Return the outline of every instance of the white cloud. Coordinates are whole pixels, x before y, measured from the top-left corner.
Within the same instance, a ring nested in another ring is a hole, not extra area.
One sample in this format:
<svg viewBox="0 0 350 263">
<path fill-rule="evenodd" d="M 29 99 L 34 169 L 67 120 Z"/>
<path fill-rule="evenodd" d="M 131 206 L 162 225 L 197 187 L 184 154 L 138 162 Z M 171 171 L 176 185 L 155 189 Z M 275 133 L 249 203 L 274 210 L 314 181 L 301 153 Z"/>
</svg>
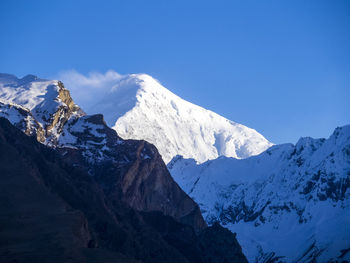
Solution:
<svg viewBox="0 0 350 263">
<path fill-rule="evenodd" d="M 91 72 L 86 75 L 81 74 L 75 70 L 69 70 L 58 73 L 56 78 L 62 81 L 67 89 L 71 92 L 72 97 L 75 102 L 85 110 L 98 101 L 122 79 L 123 75 L 120 74 L 112 70 L 108 71 L 104 74 L 97 72 Z"/>
</svg>

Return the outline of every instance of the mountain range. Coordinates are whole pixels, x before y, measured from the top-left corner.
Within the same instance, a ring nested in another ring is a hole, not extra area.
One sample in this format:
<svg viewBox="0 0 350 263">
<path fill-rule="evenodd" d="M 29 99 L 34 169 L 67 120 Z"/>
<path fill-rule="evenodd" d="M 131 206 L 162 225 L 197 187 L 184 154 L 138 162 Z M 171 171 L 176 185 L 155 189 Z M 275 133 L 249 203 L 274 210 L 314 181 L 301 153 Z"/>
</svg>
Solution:
<svg viewBox="0 0 350 263">
<path fill-rule="evenodd" d="M 292 262 L 339 262 L 350 260 L 350 135 L 350 125 L 337 128 L 328 139 L 301 138 L 296 145 L 286 144 L 273 146 L 259 155 L 242 160 L 224 157 L 209 161 L 199 165 L 192 159 L 185 159 L 180 156 L 167 165 L 176 182 L 199 204 L 204 217 L 208 223 L 219 222 L 224 226 L 237 233 L 237 237 L 249 262 L 269 262 L 273 261 Z"/>
<path fill-rule="evenodd" d="M 82 109 L 74 103 L 69 92 L 60 81 L 43 80 L 31 75 L 19 79 L 12 75 L 0 74 L 0 125 L 1 197 L 0 262 L 7 262 L 207 262 L 236 262 L 247 262 L 233 234 L 218 224 L 208 227 L 201 214 L 198 206 L 173 180 L 156 148 L 144 140 L 122 140 L 113 129 L 107 127 L 102 115 L 86 115 Z"/>
<path fill-rule="evenodd" d="M 90 112 L 101 113 L 89 116 L 73 102 L 69 92 L 60 81 L 43 80 L 31 75 L 19 79 L 12 75 L 0 74 L 0 116 L 7 118 L 15 127 L 42 144 L 54 151 L 59 160 L 59 166 L 82 170 L 83 175 L 77 178 L 69 173 L 62 178 L 70 184 L 69 197 L 55 188 L 62 180 L 61 171 L 50 188 L 75 210 L 81 211 L 91 228 L 84 235 L 96 238 L 88 238 L 91 248 L 116 253 L 127 260 L 139 260 L 147 262 L 234 262 L 245 262 L 240 245 L 249 262 L 350 262 L 350 213 L 349 204 L 350 168 L 350 126 L 338 127 L 328 139 L 301 138 L 296 145 L 288 144 L 274 145 L 256 131 L 182 99 L 168 90 L 153 78 L 145 74 L 123 75 L 92 103 L 83 106 Z M 108 242 L 118 237 L 112 235 L 106 238 L 108 231 L 96 227 L 96 213 L 91 217 L 90 209 L 100 209 L 98 205 L 86 208 L 87 196 L 79 196 L 81 203 L 71 203 L 77 193 L 91 191 L 79 185 L 79 180 L 92 180 L 88 187 L 102 196 L 91 198 L 104 201 L 102 206 L 113 216 L 128 221 L 132 218 L 136 225 L 118 225 L 119 229 L 130 233 L 130 241 L 136 237 L 132 232 L 152 228 L 152 237 L 157 236 L 157 249 L 149 246 L 149 233 L 142 235 L 137 246 Z M 51 176 L 35 174 L 34 178 L 43 178 L 41 185 L 46 185 Z M 86 254 L 79 245 L 74 253 L 84 258 Z M 158 249 L 165 252 L 153 258 L 152 253 Z M 7 130 L 17 134 L 4 122 Z M 34 162 L 25 159 L 24 164 Z M 228 227 L 231 232 L 219 226 Z M 24 149 L 16 149 L 20 154 Z M 90 246 L 85 243 L 84 250 Z M 130 213 L 137 215 L 129 218 Z"/>
<path fill-rule="evenodd" d="M 94 105 L 93 109 L 105 114 L 109 125 L 123 138 L 142 139 L 152 142 L 162 155 L 172 176 L 185 192 L 191 196 L 199 205 L 207 223 L 219 222 L 237 234 L 238 239 L 250 262 L 263 262 L 277 260 L 290 262 L 327 261 L 343 259 L 350 256 L 345 253 L 350 247 L 349 209 L 350 159 L 349 155 L 350 143 L 350 126 L 337 128 L 329 139 L 301 138 L 296 145 L 286 144 L 275 146 L 254 130 L 226 119 L 213 112 L 183 100 L 168 90 L 152 77 L 145 74 L 133 74 L 120 77 L 106 92 L 105 96 Z M 293 247 L 287 245 L 292 241 L 297 245 Z"/>
</svg>

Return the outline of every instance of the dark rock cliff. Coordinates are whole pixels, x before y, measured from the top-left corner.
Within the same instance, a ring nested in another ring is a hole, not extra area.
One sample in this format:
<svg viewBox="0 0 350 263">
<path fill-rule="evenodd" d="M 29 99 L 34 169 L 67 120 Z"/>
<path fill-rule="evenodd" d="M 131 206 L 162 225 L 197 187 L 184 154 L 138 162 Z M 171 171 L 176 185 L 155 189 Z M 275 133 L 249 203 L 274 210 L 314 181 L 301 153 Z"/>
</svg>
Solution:
<svg viewBox="0 0 350 263">
<path fill-rule="evenodd" d="M 150 212 L 151 211 L 159 211 L 166 215 L 174 217 L 177 221 L 191 225 L 197 232 L 207 226 L 201 214 L 199 207 L 177 184 L 173 179 L 156 148 L 151 144 L 145 141 L 139 140 L 122 140 L 115 131 L 108 127 L 104 121 L 103 116 L 98 114 L 89 116 L 80 117 L 79 121 L 84 123 L 87 128 L 79 132 L 72 131 L 78 122 L 68 123 L 68 129 L 77 139 L 75 146 L 79 150 L 75 150 L 64 148 L 57 148 L 62 154 L 67 161 L 73 165 L 83 167 L 92 175 L 102 188 L 109 201 L 122 201 L 127 205 L 138 211 Z M 98 127 L 98 137 L 89 127 Z M 90 142 L 90 146 L 86 147 L 86 142 Z M 98 160 L 96 156 L 102 156 Z"/>
<path fill-rule="evenodd" d="M 0 116 L 6 117 L 17 127 L 28 135 L 35 136 L 38 141 L 60 151 L 71 165 L 83 168 L 98 181 L 107 197 L 111 200 L 121 200 L 127 205 L 139 211 L 160 211 L 165 215 L 170 215 L 180 222 L 190 224 L 197 231 L 206 227 L 198 206 L 191 198 L 187 196 L 173 180 L 156 148 L 152 145 L 144 141 L 126 140 L 121 139 L 114 130 L 108 127 L 100 114 L 92 115 L 87 115 L 75 104 L 68 91 L 60 81 L 51 81 L 41 80 L 34 76 L 28 76 L 22 79 L 18 79 L 14 76 L 10 77 L 6 75 L 3 81 L 6 88 L 0 92 L 6 98 L 0 105 Z M 18 105 L 23 102 L 15 97 L 25 93 L 35 97 L 27 99 L 42 101 L 30 110 L 25 108 L 26 104 Z M 36 93 L 31 91 L 31 85 L 40 83 L 45 86 L 41 95 L 32 95 Z M 16 94 L 12 98 L 8 100 L 8 94 Z"/>
<path fill-rule="evenodd" d="M 38 143 L 34 137 L 29 137 L 13 126 L 4 117 L 0 120 L 0 262 L 137 262 L 233 262 L 247 262 L 234 235 L 218 226 L 208 227 L 203 223 L 197 206 L 172 180 L 154 147 L 144 141 L 126 141 L 112 159 L 88 166 L 82 155 L 82 149 L 61 148 L 59 152 Z M 118 158 L 123 158 L 127 155 L 129 161 L 124 163 L 118 162 Z M 169 202 L 164 201 L 164 197 L 170 197 Z"/>
</svg>

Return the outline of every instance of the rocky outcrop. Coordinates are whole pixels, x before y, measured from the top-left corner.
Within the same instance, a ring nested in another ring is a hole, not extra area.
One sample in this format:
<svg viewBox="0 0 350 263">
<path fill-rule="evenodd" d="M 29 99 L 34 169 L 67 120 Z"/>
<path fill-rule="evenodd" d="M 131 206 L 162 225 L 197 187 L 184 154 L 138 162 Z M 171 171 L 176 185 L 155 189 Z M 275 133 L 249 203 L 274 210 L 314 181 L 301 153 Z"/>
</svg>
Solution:
<svg viewBox="0 0 350 263">
<path fill-rule="evenodd" d="M 117 262 L 137 262 L 113 251 L 104 251 L 103 245 L 93 250 L 87 248 L 92 247 L 97 247 L 96 237 L 97 233 L 93 231 L 87 216 L 80 207 L 85 205 L 79 197 L 84 197 L 78 192 L 83 190 L 96 190 L 90 194 L 93 198 L 85 200 L 87 208 L 96 207 L 90 212 L 101 213 L 100 219 L 104 218 L 108 213 L 103 206 L 96 210 L 98 202 L 102 202 L 102 196 L 99 197 L 98 188 L 92 184 L 88 177 L 79 172 L 72 167 L 65 167 L 58 160 L 58 155 L 52 150 L 40 145 L 31 137 L 27 137 L 11 125 L 7 120 L 0 118 L 0 198 L 1 202 L 0 217 L 1 226 L 0 233 L 0 262 L 97 262 L 91 258 L 103 261 L 113 256 Z M 98 200 L 90 203 L 94 198 Z"/>
<path fill-rule="evenodd" d="M 40 79 L 32 75 L 28 75 L 21 79 L 19 79 L 12 75 L 4 74 L 0 74 L 0 116 L 9 118 L 12 123 L 17 126 L 23 126 L 22 129 L 28 134 L 35 134 L 40 142 L 56 148 L 58 139 L 63 130 L 64 125 L 72 117 L 79 117 L 85 114 L 74 102 L 70 95 L 70 92 L 64 87 L 63 82 Z"/>
<path fill-rule="evenodd" d="M 7 118 L 17 127 L 27 134 L 35 136 L 39 142 L 58 149 L 62 154 L 71 153 L 65 156 L 72 165 L 86 167 L 91 175 L 102 185 L 105 192 L 110 199 L 122 200 L 129 206 L 139 211 L 160 211 L 165 215 L 171 215 L 180 222 L 186 222 L 197 230 L 203 229 L 206 225 L 203 219 L 197 204 L 182 191 L 172 178 L 156 148 L 152 145 L 144 141 L 130 140 L 122 140 L 115 131 L 107 126 L 102 115 L 87 115 L 75 104 L 68 91 L 60 81 L 53 81 L 43 80 L 31 75 L 18 80 L 15 76 L 0 75 L 0 116 Z M 66 148 L 77 149 L 78 151 L 71 151 Z"/>
<path fill-rule="evenodd" d="M 131 207 L 139 211 L 143 211 L 147 212 L 154 211 L 161 211 L 164 215 L 168 215 L 173 217 L 179 221 L 190 225 L 197 230 L 205 229 L 206 225 L 201 215 L 199 208 L 188 195 L 184 193 L 178 185 L 174 182 L 167 169 L 156 148 L 152 145 L 144 141 L 127 141 L 126 143 L 118 147 L 118 154 L 122 153 L 122 159 L 128 158 L 129 162 L 125 163 L 121 162 L 115 163 L 116 158 L 112 160 L 94 165 L 94 174 L 97 181 L 102 185 L 105 192 L 110 200 L 118 199 L 122 200 Z"/>
<path fill-rule="evenodd" d="M 78 155 L 80 150 L 68 148 L 63 157 L 61 153 L 38 143 L 33 137 L 29 137 L 13 126 L 5 118 L 0 118 L 0 195 L 1 199 L 0 220 L 0 262 L 148 262 L 213 262 L 213 257 L 218 260 L 214 262 L 246 262 L 242 253 L 235 253 L 241 250 L 233 234 L 227 235 L 223 229 L 206 228 L 196 231 L 190 224 L 183 224 L 161 212 L 141 212 L 128 206 L 124 199 L 110 198 L 109 194 L 94 177 L 89 174 L 89 167 L 80 165 Z"/>
<path fill-rule="evenodd" d="M 126 204 L 134 209 L 147 212 L 154 211 L 159 211 L 166 215 L 172 216 L 180 222 L 190 224 L 196 231 L 205 228 L 206 224 L 201 214 L 198 206 L 174 181 L 168 171 L 166 166 L 156 148 L 152 145 L 144 141 L 132 140 L 123 140 L 117 135 L 115 131 L 109 128 L 105 123 L 102 115 L 83 116 L 68 123 L 65 133 L 60 139 L 63 141 L 66 136 L 75 136 L 74 144 L 67 145 L 79 149 L 80 157 L 75 154 L 77 158 L 71 159 L 71 154 L 65 155 L 67 148 L 56 148 L 63 153 L 65 159 L 74 165 L 78 165 L 82 167 L 88 167 L 89 172 L 101 186 L 109 200 L 121 200 Z"/>
<path fill-rule="evenodd" d="M 29 110 L 18 105 L 10 103 L 4 103 L 0 102 L 0 116 L 4 117 L 10 120 L 19 129 L 23 131 L 26 135 L 31 136 L 35 136 L 39 142 L 44 143 L 46 138 L 45 135 L 45 131 Z"/>
<path fill-rule="evenodd" d="M 111 129 L 105 123 L 102 115 L 86 115 L 75 103 L 61 82 L 42 80 L 32 76 L 21 79 L 11 76 L 0 75 L 0 115 L 6 118 L 16 127 L 32 137 L 27 137 L 3 120 L 1 122 L 3 144 L 15 153 L 10 157 L 19 161 L 14 168 L 11 162 L 0 162 L 8 171 L 23 167 L 20 171 L 22 177 L 29 177 L 33 185 L 29 192 L 41 199 L 52 199 L 52 205 L 58 203 L 57 207 L 53 208 L 53 223 L 61 224 L 61 220 L 55 221 L 60 212 L 67 220 L 56 228 L 53 224 L 45 224 L 37 233 L 40 243 L 33 243 L 28 253 L 34 255 L 34 261 L 48 262 L 47 258 L 57 252 L 52 253 L 53 247 L 48 247 L 44 252 L 40 250 L 41 243 L 48 239 L 57 240 L 61 257 L 57 257 L 58 262 L 69 260 L 87 262 L 93 259 L 104 262 L 104 259 L 117 258 L 120 262 L 138 260 L 145 262 L 210 262 L 209 256 L 200 255 L 205 248 L 201 244 L 201 233 L 208 228 L 201 214 L 198 206 L 173 180 L 156 148 L 145 141 L 123 140 Z M 5 260 L 20 259 L 33 260 L 16 245 L 0 247 L 1 257 Z M 157 214 L 157 222 L 167 221 L 173 232 L 169 232 L 172 238 L 168 239 L 160 229 L 149 220 L 151 214 Z M 29 196 L 21 199 L 25 206 L 32 207 L 34 202 L 38 202 L 37 217 L 47 218 L 41 210 L 46 207 Z M 191 253 L 182 246 L 185 238 L 192 238 L 191 246 L 199 249 Z M 60 227 L 71 230 L 67 235 L 63 230 L 64 239 L 58 239 L 55 233 L 59 232 Z M 17 217 L 26 218 L 31 211 L 20 210 L 15 212 Z M 40 194 L 36 189 L 35 182 L 45 191 L 51 193 L 50 197 Z M 221 248 L 217 247 L 213 250 L 218 259 L 225 258 L 221 253 Z M 15 225 L 11 231 L 10 236 L 18 235 Z M 11 185 L 12 192 L 18 191 L 17 185 Z M 29 229 L 30 222 L 19 222 Z M 4 221 L 10 220 L 10 214 L 5 214 Z M 65 240 L 79 240 L 73 244 Z M 175 231 L 182 229 L 187 229 L 184 233 Z M 32 238 L 32 232 L 24 242 Z M 244 261 L 242 254 L 238 259 Z M 47 149 L 44 144 L 54 149 Z M 14 205 L 20 207 L 20 202 Z"/>
<path fill-rule="evenodd" d="M 51 115 L 47 122 L 45 126 L 46 136 L 44 136 L 48 138 L 53 137 L 50 139 L 50 143 L 55 146 L 57 145 L 57 134 L 62 134 L 65 123 L 71 118 L 73 114 L 80 116 L 84 115 L 84 113 L 74 102 L 70 95 L 70 93 L 64 86 L 62 82 L 58 81 L 57 84 L 58 89 L 57 90 L 58 94 L 55 100 L 62 102 Z"/>
</svg>

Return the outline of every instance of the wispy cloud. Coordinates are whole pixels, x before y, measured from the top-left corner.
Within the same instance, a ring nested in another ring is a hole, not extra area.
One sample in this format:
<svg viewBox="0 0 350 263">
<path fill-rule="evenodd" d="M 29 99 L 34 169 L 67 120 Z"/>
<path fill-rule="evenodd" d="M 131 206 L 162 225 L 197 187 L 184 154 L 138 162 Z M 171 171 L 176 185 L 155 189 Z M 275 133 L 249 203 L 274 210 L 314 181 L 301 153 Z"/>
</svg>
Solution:
<svg viewBox="0 0 350 263">
<path fill-rule="evenodd" d="M 75 70 L 67 70 L 58 73 L 56 78 L 62 81 L 67 89 L 69 89 L 73 98 L 76 103 L 84 108 L 87 106 L 94 105 L 97 101 L 103 97 L 105 93 L 112 89 L 122 78 L 124 76 L 112 70 L 110 70 L 103 74 L 98 72 L 91 72 L 86 75 L 81 74 Z"/>
</svg>

